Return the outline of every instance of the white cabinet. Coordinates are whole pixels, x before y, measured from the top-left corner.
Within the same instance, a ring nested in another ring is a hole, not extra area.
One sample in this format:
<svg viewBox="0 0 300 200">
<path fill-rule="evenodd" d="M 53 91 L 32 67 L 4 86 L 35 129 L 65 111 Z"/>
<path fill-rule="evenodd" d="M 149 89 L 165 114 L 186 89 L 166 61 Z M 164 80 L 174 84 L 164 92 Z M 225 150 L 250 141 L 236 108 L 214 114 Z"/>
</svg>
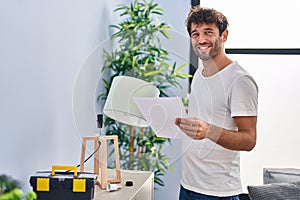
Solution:
<svg viewBox="0 0 300 200">
<path fill-rule="evenodd" d="M 102 190 L 98 185 L 95 185 L 95 187 L 94 200 L 121 200 L 119 199 L 126 200 L 153 200 L 154 198 L 154 177 L 153 172 L 143 171 L 141 171 L 121 170 L 121 183 L 117 184 L 122 187 L 121 188 L 115 191 L 107 192 L 106 190 Z M 133 182 L 133 186 L 125 186 L 126 181 L 131 181 Z"/>
</svg>

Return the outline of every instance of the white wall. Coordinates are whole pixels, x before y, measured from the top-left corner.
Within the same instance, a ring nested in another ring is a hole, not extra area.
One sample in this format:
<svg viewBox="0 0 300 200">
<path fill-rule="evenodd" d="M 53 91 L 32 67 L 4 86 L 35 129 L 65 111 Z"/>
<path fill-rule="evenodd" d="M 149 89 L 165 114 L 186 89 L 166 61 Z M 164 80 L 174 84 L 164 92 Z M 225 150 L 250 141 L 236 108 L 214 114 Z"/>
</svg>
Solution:
<svg viewBox="0 0 300 200">
<path fill-rule="evenodd" d="M 90 91 L 96 90 L 95 79 L 89 81 L 89 77 L 95 78 L 94 72 L 100 71 L 87 66 L 89 58 L 95 59 L 91 66 L 97 67 L 94 63 L 99 61 L 99 68 L 101 68 L 101 59 L 97 56 L 93 56 L 94 50 L 104 43 L 110 45 L 108 40 L 110 33 L 108 25 L 113 23 L 119 18 L 112 11 L 117 4 L 130 1 L 92 0 L 88 1 L 80 0 L 51 0 L 46 1 L 32 0 L 0 0 L 0 7 L 0 107 L 0 150 L 1 154 L 0 165 L 0 174 L 6 173 L 23 182 L 25 191 L 31 189 L 28 182 L 30 175 L 40 170 L 50 170 L 52 165 L 73 165 L 78 164 L 80 158 L 81 136 L 94 134 L 98 131 L 92 110 L 85 111 L 81 108 L 94 109 L 90 98 L 85 98 L 85 90 Z M 176 19 L 183 19 L 190 2 L 182 1 L 172 5 L 168 0 L 159 1 L 161 6 L 166 8 L 165 21 L 171 24 L 177 32 L 185 33 L 183 20 L 178 23 Z M 161 192 L 157 198 L 172 199 L 174 192 L 167 192 L 170 184 L 174 188 L 180 184 L 176 181 L 167 183 L 167 188 L 161 188 Z M 186 51 L 186 47 L 180 47 L 179 55 Z M 178 169 L 174 173 L 178 181 Z M 74 112 L 74 108 L 82 113 Z M 84 117 L 78 119 L 80 113 Z"/>
<path fill-rule="evenodd" d="M 108 25 L 111 21 L 110 16 L 112 8 L 110 1 L 56 0 L 47 1 L 31 0 L 22 1 L 16 0 L 1 0 L 0 5 L 0 91 L 1 96 L 0 105 L 0 121 L 1 125 L 0 138 L 0 150 L 1 154 L 0 165 L 0 173 L 6 173 L 24 182 L 24 187 L 28 189 L 29 176 L 39 170 L 50 170 L 53 164 L 77 165 L 80 159 L 79 154 L 81 145 L 73 118 L 72 99 L 74 84 L 82 63 L 96 45 L 109 36 Z"/>
<path fill-rule="evenodd" d="M 300 151 L 300 147 L 298 144 L 300 140 L 300 135 L 298 131 L 298 113 L 300 113 L 300 96 L 299 92 L 300 86 L 299 80 L 300 70 L 300 55 L 295 55 L 231 55 L 255 77 L 259 88 L 259 102 L 257 132 L 257 146 L 250 152 L 243 152 L 241 162 L 242 181 L 245 193 L 247 190 L 246 185 L 258 185 L 263 183 L 263 168 L 271 167 L 296 168 L 300 168 L 300 162 L 298 155 Z"/>
</svg>

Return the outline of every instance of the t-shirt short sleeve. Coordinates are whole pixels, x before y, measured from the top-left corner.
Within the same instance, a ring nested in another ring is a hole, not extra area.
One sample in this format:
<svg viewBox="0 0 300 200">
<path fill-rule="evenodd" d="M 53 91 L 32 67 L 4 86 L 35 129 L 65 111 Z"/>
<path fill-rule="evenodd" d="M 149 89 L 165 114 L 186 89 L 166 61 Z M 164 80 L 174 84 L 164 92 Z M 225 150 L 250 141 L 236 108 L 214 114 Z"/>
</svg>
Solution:
<svg viewBox="0 0 300 200">
<path fill-rule="evenodd" d="M 244 75 L 240 77 L 235 81 L 234 81 L 231 92 L 229 98 L 230 101 L 231 117 L 238 116 L 257 116 L 258 104 L 258 88 L 256 83 L 252 77 L 247 75 Z"/>
</svg>

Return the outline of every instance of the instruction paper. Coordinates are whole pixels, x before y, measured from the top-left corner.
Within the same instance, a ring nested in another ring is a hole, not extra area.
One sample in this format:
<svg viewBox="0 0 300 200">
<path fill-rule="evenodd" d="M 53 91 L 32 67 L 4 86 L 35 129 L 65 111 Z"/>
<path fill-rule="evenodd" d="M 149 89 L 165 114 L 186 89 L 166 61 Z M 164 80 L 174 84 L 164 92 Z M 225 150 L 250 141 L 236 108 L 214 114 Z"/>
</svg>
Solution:
<svg viewBox="0 0 300 200">
<path fill-rule="evenodd" d="M 179 129 L 179 128 L 175 123 L 176 118 L 186 118 L 187 114 L 184 106 L 180 97 L 161 97 L 153 98 L 135 97 L 134 100 L 137 106 L 147 122 L 148 122 L 150 126 L 157 136 L 162 137 L 168 138 L 183 139 L 190 139 L 187 135 Z"/>
</svg>

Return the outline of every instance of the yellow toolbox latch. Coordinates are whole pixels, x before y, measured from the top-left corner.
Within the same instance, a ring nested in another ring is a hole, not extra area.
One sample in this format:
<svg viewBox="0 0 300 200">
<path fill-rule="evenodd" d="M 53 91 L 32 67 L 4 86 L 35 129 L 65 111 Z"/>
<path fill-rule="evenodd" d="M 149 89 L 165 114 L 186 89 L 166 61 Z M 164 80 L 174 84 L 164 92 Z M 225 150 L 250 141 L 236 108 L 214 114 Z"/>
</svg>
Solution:
<svg viewBox="0 0 300 200">
<path fill-rule="evenodd" d="M 75 179 L 74 177 L 73 182 L 73 192 L 86 192 L 86 179 Z"/>
<path fill-rule="evenodd" d="M 37 186 L 36 190 L 39 191 L 50 191 L 50 178 L 37 178 L 37 184 L 36 188 Z"/>
</svg>

